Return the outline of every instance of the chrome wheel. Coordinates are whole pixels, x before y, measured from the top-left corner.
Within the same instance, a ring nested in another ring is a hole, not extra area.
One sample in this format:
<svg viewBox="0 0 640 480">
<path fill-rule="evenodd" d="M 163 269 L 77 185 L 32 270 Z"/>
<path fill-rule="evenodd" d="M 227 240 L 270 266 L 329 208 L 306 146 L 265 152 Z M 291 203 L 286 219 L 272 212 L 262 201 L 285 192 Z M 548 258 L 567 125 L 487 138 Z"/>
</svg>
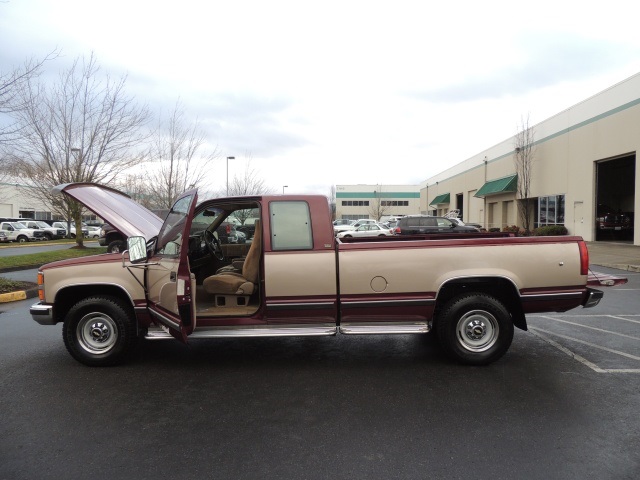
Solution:
<svg viewBox="0 0 640 480">
<path fill-rule="evenodd" d="M 497 341 L 499 334 L 499 324 L 496 318 L 489 312 L 482 310 L 473 310 L 468 312 L 459 319 L 456 329 L 456 336 L 459 343 L 463 348 L 471 352 L 483 352 L 491 348 Z"/>
<path fill-rule="evenodd" d="M 100 312 L 85 314 L 77 324 L 76 333 L 79 345 L 87 352 L 93 354 L 102 354 L 108 352 L 115 346 L 118 336 L 118 329 L 114 320 L 109 316 Z"/>
</svg>

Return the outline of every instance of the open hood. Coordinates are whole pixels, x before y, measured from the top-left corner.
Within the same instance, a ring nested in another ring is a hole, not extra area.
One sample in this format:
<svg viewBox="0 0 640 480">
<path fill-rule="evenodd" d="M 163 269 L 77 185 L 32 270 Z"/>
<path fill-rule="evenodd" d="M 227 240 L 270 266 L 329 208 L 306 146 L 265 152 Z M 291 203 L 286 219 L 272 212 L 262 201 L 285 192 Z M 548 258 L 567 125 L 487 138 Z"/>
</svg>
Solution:
<svg viewBox="0 0 640 480">
<path fill-rule="evenodd" d="M 163 224 L 163 219 L 133 200 L 127 195 L 119 191 L 106 186 L 93 183 L 70 183 L 56 186 L 52 189 L 52 193 L 63 193 L 76 200 L 95 213 L 127 237 L 136 236 L 142 236 L 147 240 L 157 235 Z"/>
</svg>

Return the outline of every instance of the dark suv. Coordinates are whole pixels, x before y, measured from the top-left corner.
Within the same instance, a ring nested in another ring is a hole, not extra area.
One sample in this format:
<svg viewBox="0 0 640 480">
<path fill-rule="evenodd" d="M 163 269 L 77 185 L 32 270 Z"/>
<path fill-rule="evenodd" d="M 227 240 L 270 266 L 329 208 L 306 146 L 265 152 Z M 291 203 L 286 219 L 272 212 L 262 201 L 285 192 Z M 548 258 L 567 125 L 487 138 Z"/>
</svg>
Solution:
<svg viewBox="0 0 640 480">
<path fill-rule="evenodd" d="M 477 233 L 481 231 L 476 227 L 465 225 L 461 225 L 449 219 L 443 217 L 439 217 L 422 215 L 409 215 L 400 219 L 394 229 L 395 235 L 439 234 L 437 233 Z"/>
<path fill-rule="evenodd" d="M 103 246 L 107 246 L 107 253 L 118 253 L 123 252 L 126 248 L 126 239 L 124 235 L 109 224 L 103 224 L 100 231 L 99 245 Z"/>
</svg>

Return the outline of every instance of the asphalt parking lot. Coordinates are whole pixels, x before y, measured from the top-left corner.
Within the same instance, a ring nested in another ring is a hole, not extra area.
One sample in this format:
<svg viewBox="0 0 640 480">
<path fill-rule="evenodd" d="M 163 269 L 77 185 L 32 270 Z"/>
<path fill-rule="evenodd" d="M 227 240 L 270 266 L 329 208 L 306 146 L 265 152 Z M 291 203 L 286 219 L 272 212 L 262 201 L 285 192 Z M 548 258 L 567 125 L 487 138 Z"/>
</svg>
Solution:
<svg viewBox="0 0 640 480">
<path fill-rule="evenodd" d="M 640 273 L 619 270 L 595 266 L 596 271 L 627 277 L 629 281 L 626 285 L 610 288 L 603 288 L 605 296 L 604 304 L 591 309 L 570 311 L 565 313 L 534 315 L 527 316 L 530 331 L 537 336 L 591 370 L 598 373 L 609 373 L 639 375 L 640 369 Z"/>
</svg>

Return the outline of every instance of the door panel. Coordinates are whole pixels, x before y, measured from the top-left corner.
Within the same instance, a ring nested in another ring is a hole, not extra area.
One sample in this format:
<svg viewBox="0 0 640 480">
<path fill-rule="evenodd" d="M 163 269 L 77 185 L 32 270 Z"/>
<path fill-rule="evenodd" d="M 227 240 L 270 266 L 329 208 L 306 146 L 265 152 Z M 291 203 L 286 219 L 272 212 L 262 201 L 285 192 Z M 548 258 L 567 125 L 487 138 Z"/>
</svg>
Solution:
<svg viewBox="0 0 640 480">
<path fill-rule="evenodd" d="M 174 337 L 186 343 L 186 338 L 194 329 L 196 325 L 195 304 L 195 290 L 192 297 L 193 278 L 188 267 L 188 246 L 189 234 L 197 197 L 196 191 L 192 190 L 184 193 L 175 203 L 168 215 L 158 237 L 157 243 L 150 263 L 155 264 L 147 267 L 146 278 L 147 291 L 150 312 L 156 321 L 166 326 Z"/>
</svg>

